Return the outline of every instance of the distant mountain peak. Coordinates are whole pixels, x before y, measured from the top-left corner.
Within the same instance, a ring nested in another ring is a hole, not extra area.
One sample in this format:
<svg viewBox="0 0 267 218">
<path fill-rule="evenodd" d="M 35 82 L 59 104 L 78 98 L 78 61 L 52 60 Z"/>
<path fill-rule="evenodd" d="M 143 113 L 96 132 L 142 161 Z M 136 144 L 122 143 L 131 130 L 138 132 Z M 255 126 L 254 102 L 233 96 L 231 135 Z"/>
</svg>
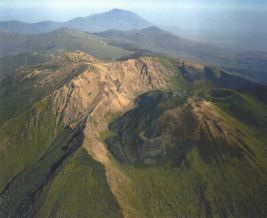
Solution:
<svg viewBox="0 0 267 218">
<path fill-rule="evenodd" d="M 140 30 L 154 25 L 149 22 L 138 15 L 131 11 L 129 11 L 122 9 L 115 8 L 103 13 L 94 14 L 84 18 L 76 18 L 64 24 L 64 25 L 68 27 L 85 31 L 96 32 L 100 32 L 108 30 L 115 29 L 123 31 L 127 31 L 135 29 L 136 29 Z"/>
<path fill-rule="evenodd" d="M 149 26 L 151 27 L 147 27 L 141 30 L 145 32 L 145 31 L 149 32 L 147 31 L 154 31 L 167 32 L 163 30 L 156 26 Z"/>
<path fill-rule="evenodd" d="M 117 8 L 114 8 L 108 11 L 106 11 L 102 13 L 92 14 L 86 17 L 89 18 L 101 16 L 108 16 L 106 15 L 110 16 L 123 15 L 133 15 L 138 16 L 138 15 L 131 11 L 126 10 Z"/>
<path fill-rule="evenodd" d="M 0 28 L 7 30 L 11 32 L 16 32 L 29 34 L 36 33 L 50 32 L 60 28 L 66 27 L 75 29 L 83 31 L 95 32 L 99 32 L 106 31 L 112 29 L 117 29 L 123 31 L 127 31 L 131 30 L 136 29 L 140 30 L 153 25 L 148 21 L 131 11 L 126 10 L 117 8 L 114 8 L 109 11 L 103 13 L 93 14 L 89 16 L 85 17 L 78 17 L 63 23 L 51 21 L 43 21 L 38 23 L 34 23 L 30 24 L 17 21 L 0 22 Z"/>
<path fill-rule="evenodd" d="M 130 11 L 126 10 L 117 8 L 114 8 L 108 12 L 128 12 L 133 13 Z"/>
<path fill-rule="evenodd" d="M 101 15 L 116 16 L 127 16 L 136 17 L 137 20 L 137 18 L 142 19 L 144 19 L 140 17 L 140 16 L 133 12 L 128 10 L 116 8 L 114 8 L 106 12 L 99 14 L 99 15 L 103 16 Z M 92 16 L 94 16 L 93 14 Z"/>
</svg>

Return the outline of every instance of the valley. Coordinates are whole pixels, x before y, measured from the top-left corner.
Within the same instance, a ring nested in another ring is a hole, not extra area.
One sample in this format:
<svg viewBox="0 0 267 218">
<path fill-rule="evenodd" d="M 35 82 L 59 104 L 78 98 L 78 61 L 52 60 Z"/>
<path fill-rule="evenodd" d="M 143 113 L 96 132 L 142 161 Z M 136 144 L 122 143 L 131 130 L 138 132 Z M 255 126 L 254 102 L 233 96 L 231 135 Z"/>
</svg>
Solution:
<svg viewBox="0 0 267 218">
<path fill-rule="evenodd" d="M 197 64 L 181 62 L 162 56 L 142 56 L 122 61 L 101 61 L 83 52 L 60 52 L 50 60 L 40 65 L 15 71 L 1 81 L 1 102 L 8 102 L 1 105 L 1 165 L 4 166 L 1 171 L 1 216 L 9 216 L 46 217 L 52 214 L 59 216 L 66 214 L 97 217 L 109 210 L 110 217 L 174 217 L 182 214 L 187 217 L 200 215 L 204 217 L 225 215 L 230 216 L 262 216 L 265 212 L 265 185 L 267 177 L 266 140 L 267 116 L 266 103 L 259 93 L 266 94 L 266 88 L 248 81 L 242 83 L 243 79 L 227 74 L 235 84 L 223 87 L 216 71 Z M 255 116 L 248 117 L 241 115 L 253 110 Z M 85 199 L 86 207 L 73 202 Z M 241 192 L 245 201 L 238 201 Z M 29 92 L 34 93 L 28 98 Z M 88 187 L 88 193 L 83 191 Z M 16 106 L 19 101 L 21 106 Z"/>
<path fill-rule="evenodd" d="M 161 29 L 133 12 L 116 8 L 106 12 L 72 19 L 65 22 L 46 21 L 35 23 L 26 23 L 18 21 L 0 21 L 0 218 L 22 217 L 33 218 L 60 217 L 161 218 L 186 217 L 266 217 L 267 211 L 267 73 L 267 52 L 223 48 L 183 38 Z"/>
</svg>

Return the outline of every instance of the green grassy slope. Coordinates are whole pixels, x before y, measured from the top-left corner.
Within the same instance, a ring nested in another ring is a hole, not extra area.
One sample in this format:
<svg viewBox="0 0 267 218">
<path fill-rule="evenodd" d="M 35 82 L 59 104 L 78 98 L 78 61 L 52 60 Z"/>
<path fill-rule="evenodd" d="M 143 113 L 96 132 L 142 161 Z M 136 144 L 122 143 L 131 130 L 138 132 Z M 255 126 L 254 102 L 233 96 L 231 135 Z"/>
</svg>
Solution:
<svg viewBox="0 0 267 218">
<path fill-rule="evenodd" d="M 88 33 L 65 28 L 64 29 L 60 29 L 50 33 L 37 34 L 31 35 L 22 35 L 14 33 L 4 33 L 0 34 L 0 38 L 3 45 L 0 49 L 0 56 L 12 55 L 16 55 L 21 53 L 30 52 L 41 52 L 54 53 L 60 50 L 75 51 L 79 50 L 90 54 L 99 59 L 116 59 L 130 55 L 133 53 L 127 50 L 128 49 L 119 48 L 115 46 L 109 45 L 101 38 Z"/>
<path fill-rule="evenodd" d="M 17 55 L 11 56 L 7 56 L 0 58 L 0 75 L 3 74 L 9 73 L 18 68 L 20 68 L 32 66 L 40 64 L 47 61 L 52 58 L 50 55 L 43 53 L 38 53 L 32 52 L 34 53 L 27 52 L 26 53 L 22 53 Z"/>
<path fill-rule="evenodd" d="M 114 181 L 119 183 L 116 191 L 123 196 L 128 210 L 134 212 L 129 217 L 250 217 L 265 217 L 267 213 L 267 135 L 267 107 L 263 98 L 265 89 L 253 83 L 229 76 L 212 69 L 199 70 L 179 63 L 163 56 L 151 58 L 177 74 L 169 79 L 169 86 L 162 90 L 148 92 L 136 98 L 136 107 L 119 117 L 111 112 L 104 116 L 110 123 L 109 128 L 99 133 L 99 141 L 104 142 L 112 155 L 108 163 L 115 173 Z M 65 126 L 54 112 L 51 97 L 52 92 L 61 87 L 83 71 L 86 66 L 80 63 L 66 63 L 64 58 L 56 62 L 51 62 L 17 71 L 0 81 L 0 124 L 0 217 L 123 217 L 123 203 L 114 197 L 107 179 L 108 174 L 103 166 L 92 158 L 82 146 L 84 138 L 83 130 L 85 126 L 83 119 L 74 130 Z M 125 176 L 127 182 L 122 182 Z M 221 79 L 228 83 L 222 83 Z"/>
<path fill-rule="evenodd" d="M 253 120 L 254 127 L 228 113 L 224 112 L 215 106 L 218 116 L 222 118 L 224 122 L 230 124 L 235 132 L 225 137 L 223 132 L 217 136 L 212 135 L 212 128 L 218 128 L 219 133 L 223 126 L 216 120 L 218 127 L 205 124 L 205 120 L 198 120 L 188 107 L 184 110 L 180 108 L 184 105 L 178 102 L 184 102 L 183 98 L 175 97 L 160 93 L 148 93 L 143 99 L 137 108 L 129 112 L 110 125 L 110 129 L 114 136 L 110 137 L 106 141 L 114 157 L 122 164 L 121 169 L 131 180 L 132 189 L 136 190 L 135 194 L 128 193 L 143 217 L 263 217 L 267 213 L 266 200 L 267 190 L 266 186 L 267 178 L 267 157 L 266 136 L 255 132 L 254 128 L 262 129 L 262 125 Z M 266 119 L 266 109 L 263 109 L 261 103 L 249 102 L 240 109 L 240 113 L 245 110 L 261 107 L 262 113 L 257 113 L 258 119 Z M 126 186 L 121 189 L 130 190 Z M 165 118 L 167 112 L 169 117 Z"/>
<path fill-rule="evenodd" d="M 58 217 L 72 216 L 79 217 L 102 217 L 107 213 L 112 217 L 121 217 L 120 209 L 110 190 L 106 180 L 104 168 L 100 164 L 93 160 L 83 148 L 78 148 L 82 145 L 83 139 L 82 129 L 77 128 L 72 130 L 64 127 L 62 123 L 56 123 L 56 117 L 52 111 L 50 99 L 46 98 L 35 104 L 32 109 L 21 114 L 17 117 L 11 119 L 1 128 L 0 132 L 1 138 L 0 142 L 1 148 L 0 153 L 1 173 L 0 182 L 0 216 L 3 217 L 47 217 L 51 215 Z"/>
<path fill-rule="evenodd" d="M 8 181 L 11 178 L 40 158 L 43 153 L 50 145 L 54 139 L 57 133 L 55 116 L 50 112 L 50 103 L 48 99 L 44 99 L 44 100 L 36 104 L 36 106 L 30 110 L 25 112 L 17 117 L 15 117 L 10 120 L 3 125 L 0 130 L 1 140 L 1 145 L 0 160 L 2 168 L 1 170 L 0 187 L 1 192 Z"/>
<path fill-rule="evenodd" d="M 0 141 L 0 217 L 37 217 L 46 217 L 52 214 L 63 216 L 66 212 L 70 215 L 81 217 L 101 217 L 108 213 L 113 217 L 121 217 L 121 211 L 107 184 L 104 168 L 99 163 L 95 161 L 80 147 L 83 142 L 83 132 L 84 125 L 81 120 L 80 125 L 73 129 L 67 128 L 62 122 L 54 111 L 51 96 L 52 92 L 64 85 L 84 69 L 83 64 L 49 62 L 41 65 L 24 69 L 5 76 L 1 82 L 0 96 L 1 100 L 0 109 L 1 114 Z M 60 207 L 57 201 L 66 194 L 66 198 L 60 202 Z M 50 79 L 53 74 L 53 80 Z"/>
<path fill-rule="evenodd" d="M 47 62 L 37 66 L 29 67 L 24 68 L 13 72 L 0 78 L 0 124 L 7 120 L 18 115 L 24 111 L 29 110 L 34 104 L 34 103 L 39 101 L 46 96 L 48 96 L 56 90 L 64 85 L 76 76 L 80 74 L 87 65 L 83 64 L 79 64 L 67 63 L 65 65 L 59 62 Z M 51 80 L 51 75 L 53 76 Z"/>
<path fill-rule="evenodd" d="M 37 214 L 37 217 L 47 217 L 52 215 L 54 217 L 107 217 L 122 217 L 120 209 L 110 190 L 106 180 L 104 168 L 100 164 L 93 160 L 83 148 L 80 148 L 74 156 L 70 158 L 63 168 L 44 190 L 44 196 L 42 208 L 40 210 Z"/>
<path fill-rule="evenodd" d="M 139 212 L 140 217 L 264 217 L 267 213 L 266 185 L 267 179 L 267 139 L 266 134 L 267 107 L 263 102 L 261 96 L 263 92 L 258 97 L 255 86 L 245 82 L 248 86 L 240 86 L 244 81 L 235 77 L 230 84 L 238 89 L 227 89 L 222 87 L 223 84 L 213 80 L 208 81 L 205 70 L 195 73 L 193 69 L 177 67 L 175 63 L 169 59 L 160 57 L 160 61 L 167 67 L 177 72 L 177 76 L 170 79 L 170 88 L 173 93 L 156 92 L 148 93 L 138 98 L 138 106 L 110 124 L 110 136 L 106 140 L 107 145 L 119 165 L 120 170 L 131 179 L 131 184 L 122 185 L 121 189 L 128 193 L 129 200 Z M 188 98 L 193 100 L 194 104 L 199 105 L 205 100 L 213 107 L 200 113 L 202 118 L 197 117 L 192 107 L 185 104 Z M 212 74 L 216 77 L 217 72 L 213 70 Z M 129 190 L 136 190 L 133 194 Z M 229 83 L 224 86 L 229 87 Z"/>
<path fill-rule="evenodd" d="M 219 96 L 214 96 L 214 89 L 211 95 L 213 101 L 221 108 L 226 112 L 233 116 L 239 120 L 252 127 L 257 127 L 255 128 L 267 129 L 267 107 L 254 96 L 249 94 L 246 94 L 229 90 L 226 90 L 231 94 L 223 97 Z M 218 89 L 217 92 L 222 90 Z"/>
</svg>

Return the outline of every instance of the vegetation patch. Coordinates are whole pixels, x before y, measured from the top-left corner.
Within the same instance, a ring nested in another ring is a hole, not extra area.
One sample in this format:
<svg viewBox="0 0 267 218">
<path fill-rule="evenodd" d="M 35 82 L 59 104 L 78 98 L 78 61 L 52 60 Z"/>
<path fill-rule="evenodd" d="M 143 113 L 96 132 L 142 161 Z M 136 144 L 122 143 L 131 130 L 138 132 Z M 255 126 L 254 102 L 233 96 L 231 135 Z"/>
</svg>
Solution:
<svg viewBox="0 0 267 218">
<path fill-rule="evenodd" d="M 231 97 L 234 93 L 234 91 L 233 90 L 225 89 L 212 89 L 211 92 L 211 96 L 216 99 L 219 99 Z"/>
<path fill-rule="evenodd" d="M 84 148 L 80 148 L 75 155 L 72 156 L 64 165 L 57 175 L 44 190 L 42 202 L 43 205 L 41 210 L 37 214 L 38 217 L 47 217 L 52 216 L 63 217 L 67 216 L 72 217 L 106 217 L 106 216 L 115 218 L 122 217 L 121 211 L 118 204 L 112 194 L 106 180 L 104 167 L 90 157 L 86 150 Z"/>
</svg>

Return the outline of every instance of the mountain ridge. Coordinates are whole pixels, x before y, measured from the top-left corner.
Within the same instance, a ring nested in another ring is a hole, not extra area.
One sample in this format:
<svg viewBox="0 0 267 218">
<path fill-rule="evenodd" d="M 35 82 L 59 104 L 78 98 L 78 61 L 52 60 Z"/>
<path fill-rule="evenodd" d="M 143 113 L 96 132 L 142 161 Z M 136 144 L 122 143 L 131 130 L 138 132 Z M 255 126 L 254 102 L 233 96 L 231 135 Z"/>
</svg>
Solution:
<svg viewBox="0 0 267 218">
<path fill-rule="evenodd" d="M 213 45 L 209 45 L 177 36 L 165 30 L 163 30 L 157 27 L 150 27 L 140 30 L 133 30 L 124 32 L 116 30 L 110 30 L 98 33 L 93 33 L 96 35 L 104 38 L 112 45 L 134 51 L 142 50 L 146 50 L 167 55 L 168 56 L 179 58 L 193 59 L 207 65 L 216 65 L 226 70 L 249 79 L 266 84 L 267 78 L 265 73 L 267 68 L 266 67 L 267 53 L 262 52 L 242 51 L 221 48 Z"/>
<path fill-rule="evenodd" d="M 54 54 L 53 53 L 63 49 L 68 51 L 81 50 L 88 53 L 92 54 L 98 58 L 103 59 L 115 59 L 123 57 L 131 54 L 132 52 L 119 48 L 107 45 L 104 40 L 91 34 L 73 29 L 67 28 L 60 28 L 62 29 L 57 29 L 52 32 L 45 33 L 41 33 L 30 35 L 3 31 L 0 35 L 1 39 L 0 53 L 0 57 L 8 56 L 13 55 L 17 55 L 21 53 L 30 52 L 46 52 L 50 54 Z"/>
<path fill-rule="evenodd" d="M 83 31 L 96 32 L 104 31 L 109 29 L 113 29 L 115 27 L 120 30 L 140 29 L 153 25 L 133 12 L 121 9 L 115 8 L 111 10 L 103 13 L 93 14 L 86 17 L 81 17 L 75 18 L 65 22 L 57 22 L 48 20 L 35 23 L 28 23 L 14 20 L 12 21 L 0 21 L 0 28 L 13 32 L 28 34 L 44 33 L 53 31 L 60 28 L 72 28 Z"/>
<path fill-rule="evenodd" d="M 31 25 L 27 24 L 18 28 L 24 31 L 24 33 L 28 32 L 28 41 L 26 35 L 20 34 L 19 39 L 13 33 L 14 41 L 5 41 L 5 39 L 0 47 L 0 56 L 28 52 L 35 49 L 43 51 L 47 50 L 50 52 L 61 49 L 72 50 L 76 49 L 95 54 L 97 58 L 110 59 L 118 59 L 126 57 L 135 53 L 139 53 L 145 51 L 149 51 L 158 54 L 163 54 L 174 57 L 183 58 L 194 59 L 205 64 L 213 64 L 219 66 L 224 69 L 235 74 L 240 75 L 251 80 L 265 84 L 267 83 L 266 71 L 267 67 L 266 64 L 267 56 L 267 52 L 258 52 L 246 50 L 226 49 L 219 46 L 214 46 L 190 40 L 174 35 L 168 31 L 162 30 L 130 11 L 118 9 L 114 9 L 107 12 L 76 19 L 66 22 L 69 25 L 60 25 L 46 21 L 37 24 L 32 24 L 33 28 L 37 28 L 33 35 L 29 30 Z M 48 32 L 51 34 L 58 29 L 69 27 L 79 30 L 90 32 L 99 32 L 92 34 L 102 38 L 92 41 L 84 38 L 85 34 L 77 41 L 79 37 L 76 33 L 76 37 L 70 36 L 71 40 L 70 46 L 65 42 L 67 36 L 63 36 L 64 40 L 60 41 L 49 37 L 38 43 L 43 46 L 37 46 L 35 42 L 31 42 L 31 38 L 36 38 L 34 35 L 40 36 L 38 28 L 45 34 Z M 105 46 L 113 47 L 113 52 L 107 52 L 111 49 L 106 50 L 107 56 L 102 52 L 97 52 L 98 48 L 102 51 Z M 26 40 L 25 45 L 18 44 L 17 42 Z M 7 30 L 12 30 L 12 23 Z M 32 45 L 28 45 L 31 43 L 36 46 L 34 49 Z M 96 42 L 97 44 L 96 48 L 93 46 Z M 2 28 L 6 25 L 4 21 Z M 13 49 L 18 50 L 12 53 Z M 2 48 L 5 52 L 1 52 Z M 118 30 L 112 33 L 116 29 Z"/>
<path fill-rule="evenodd" d="M 111 216 L 148 217 L 154 215 L 162 217 L 172 217 L 179 213 L 187 216 L 204 215 L 241 215 L 262 216 L 266 211 L 266 187 L 262 185 L 267 181 L 267 170 L 266 150 L 264 142 L 267 125 L 266 103 L 262 102 L 258 94 L 248 87 L 258 85 L 248 81 L 243 84 L 250 89 L 240 89 L 238 78 L 229 75 L 231 81 L 237 81 L 236 86 L 225 87 L 219 82 L 227 73 L 195 63 L 175 60 L 162 56 L 143 56 L 122 61 L 101 61 L 83 52 L 71 52 L 61 51 L 48 61 L 38 65 L 17 70 L 6 76 L 0 81 L 1 119 L 0 160 L 2 165 L 0 181 L 1 197 L 0 214 L 32 217 L 36 215 L 43 217 L 53 214 L 60 216 L 65 213 L 82 216 L 101 216 L 109 210 Z M 80 203 L 81 199 L 86 199 L 86 204 Z M 244 116 L 250 112 L 251 117 Z M 231 181 L 222 178 L 233 178 Z M 28 177 L 32 180 L 23 180 Z"/>
</svg>

